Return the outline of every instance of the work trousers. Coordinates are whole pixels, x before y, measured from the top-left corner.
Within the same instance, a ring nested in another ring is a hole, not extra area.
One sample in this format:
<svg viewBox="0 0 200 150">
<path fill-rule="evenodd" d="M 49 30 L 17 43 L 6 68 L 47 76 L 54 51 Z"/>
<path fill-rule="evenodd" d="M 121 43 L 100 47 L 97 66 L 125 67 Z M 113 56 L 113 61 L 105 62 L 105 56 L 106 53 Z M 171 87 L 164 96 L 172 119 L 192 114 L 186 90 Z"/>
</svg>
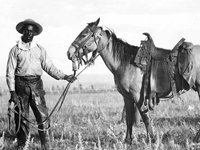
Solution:
<svg viewBox="0 0 200 150">
<path fill-rule="evenodd" d="M 45 97 L 45 92 L 43 88 L 43 83 L 40 77 L 30 77 L 32 76 L 24 77 L 17 77 L 16 75 L 15 80 L 15 86 L 16 94 L 18 95 L 21 105 L 21 110 L 22 116 L 23 116 L 28 119 L 29 119 L 29 108 L 31 107 L 32 110 L 38 124 L 38 128 L 42 130 L 47 127 L 50 126 L 50 121 L 49 119 L 47 123 L 43 124 L 42 123 L 48 116 L 48 109 L 46 105 Z M 26 141 L 29 134 L 29 122 L 25 119 L 23 117 L 19 117 L 19 113 L 16 113 L 15 116 L 16 129 L 17 131 L 19 125 L 21 125 L 20 126 L 19 131 L 17 134 L 18 146 L 22 147 L 24 146 Z M 42 149 L 49 149 L 49 138 L 47 132 L 38 130 L 41 143 Z M 16 111 L 19 112 L 19 107 L 16 107 Z M 19 118 L 21 118 L 20 123 L 20 124 L 19 123 Z"/>
</svg>

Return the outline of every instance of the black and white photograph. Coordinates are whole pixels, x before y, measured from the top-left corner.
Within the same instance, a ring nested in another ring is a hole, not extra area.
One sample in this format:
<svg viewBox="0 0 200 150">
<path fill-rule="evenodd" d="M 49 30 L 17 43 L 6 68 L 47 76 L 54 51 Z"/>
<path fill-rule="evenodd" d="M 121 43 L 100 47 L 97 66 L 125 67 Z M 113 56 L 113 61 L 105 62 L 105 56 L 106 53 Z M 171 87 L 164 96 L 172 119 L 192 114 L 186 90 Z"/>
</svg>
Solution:
<svg viewBox="0 0 200 150">
<path fill-rule="evenodd" d="M 136 150 L 200 150 L 200 0 L 194 0 L 72 0 L 0 0 L 0 43 L 1 47 L 0 62 L 0 150 Z"/>
</svg>

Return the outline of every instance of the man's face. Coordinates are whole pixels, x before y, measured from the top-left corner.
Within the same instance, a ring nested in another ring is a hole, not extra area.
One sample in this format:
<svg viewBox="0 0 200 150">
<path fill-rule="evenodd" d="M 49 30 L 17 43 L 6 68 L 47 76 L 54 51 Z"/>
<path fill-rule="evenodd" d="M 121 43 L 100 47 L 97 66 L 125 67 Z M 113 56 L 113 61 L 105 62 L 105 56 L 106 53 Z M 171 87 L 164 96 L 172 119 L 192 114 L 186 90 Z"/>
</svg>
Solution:
<svg viewBox="0 0 200 150">
<path fill-rule="evenodd" d="M 35 27 L 31 25 L 26 25 L 25 27 L 24 25 L 24 30 L 22 38 L 22 41 L 26 43 L 31 42 L 33 39 L 35 31 Z"/>
</svg>

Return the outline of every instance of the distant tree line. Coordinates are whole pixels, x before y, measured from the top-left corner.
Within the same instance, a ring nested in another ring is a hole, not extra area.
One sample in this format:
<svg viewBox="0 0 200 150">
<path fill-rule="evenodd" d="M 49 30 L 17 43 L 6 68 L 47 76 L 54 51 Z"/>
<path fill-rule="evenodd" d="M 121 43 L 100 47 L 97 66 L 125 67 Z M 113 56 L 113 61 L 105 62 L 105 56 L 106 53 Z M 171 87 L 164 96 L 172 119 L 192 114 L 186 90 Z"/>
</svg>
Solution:
<svg viewBox="0 0 200 150">
<path fill-rule="evenodd" d="M 79 86 L 75 87 L 74 86 L 71 90 L 70 88 L 68 92 L 69 94 L 84 93 L 101 93 L 110 92 L 114 92 L 116 91 L 116 87 L 114 86 L 109 87 L 105 88 L 95 88 L 94 84 L 89 87 L 83 87 L 82 84 L 79 84 Z M 63 92 L 65 88 L 65 86 L 53 85 L 50 87 L 46 87 L 44 88 L 46 93 L 49 94 L 58 94 Z M 9 94 L 9 90 L 8 89 L 4 89 L 0 87 L 0 96 L 6 95 Z"/>
<path fill-rule="evenodd" d="M 69 94 L 84 93 L 98 93 L 111 92 L 115 92 L 116 90 L 115 86 L 113 86 L 109 88 L 95 88 L 94 85 L 92 85 L 89 87 L 83 87 L 82 84 L 78 84 L 80 85 L 77 87 L 73 87 L 71 90 L 70 88 L 68 92 Z M 56 85 L 53 85 L 49 88 L 45 88 L 46 93 L 51 94 L 58 94 L 63 92 L 65 88 L 64 86 L 60 87 L 58 85 L 54 86 Z"/>
</svg>

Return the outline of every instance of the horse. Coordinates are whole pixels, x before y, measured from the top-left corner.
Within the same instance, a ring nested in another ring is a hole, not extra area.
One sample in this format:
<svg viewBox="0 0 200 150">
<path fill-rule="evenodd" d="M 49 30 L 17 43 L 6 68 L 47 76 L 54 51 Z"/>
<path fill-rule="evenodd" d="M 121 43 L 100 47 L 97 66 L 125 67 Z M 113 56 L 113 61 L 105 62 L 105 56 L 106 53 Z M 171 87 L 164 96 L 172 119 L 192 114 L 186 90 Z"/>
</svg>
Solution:
<svg viewBox="0 0 200 150">
<path fill-rule="evenodd" d="M 103 60 L 108 69 L 110 70 L 114 77 L 115 84 L 118 91 L 123 97 L 125 106 L 126 116 L 126 124 L 127 128 L 126 132 L 125 143 L 131 144 L 132 140 L 132 130 L 134 123 L 135 119 L 140 115 L 145 125 L 147 135 L 147 139 L 149 142 L 149 137 L 154 140 L 155 136 L 149 115 L 149 111 L 144 111 L 142 108 L 144 101 L 144 85 L 145 73 L 143 69 L 137 65 L 134 61 L 139 50 L 141 50 L 141 46 L 132 45 L 122 39 L 117 37 L 115 33 L 109 29 L 104 29 L 100 26 L 98 26 L 100 19 L 99 17 L 97 20 L 88 24 L 79 34 L 69 47 L 67 52 L 68 58 L 73 62 L 78 61 L 80 62 L 83 56 L 87 56 L 88 53 L 92 52 L 92 56 L 90 60 L 92 60 L 93 56 L 99 54 Z M 191 50 L 191 54 L 193 55 L 193 67 L 200 68 L 200 46 L 194 45 Z M 196 70 L 195 87 L 190 87 L 197 91 L 199 97 L 200 89 L 200 70 Z M 168 96 L 173 90 L 169 90 L 168 92 L 155 98 L 164 98 Z M 200 141 L 200 129 L 196 135 L 194 139 L 195 143 Z"/>
</svg>

